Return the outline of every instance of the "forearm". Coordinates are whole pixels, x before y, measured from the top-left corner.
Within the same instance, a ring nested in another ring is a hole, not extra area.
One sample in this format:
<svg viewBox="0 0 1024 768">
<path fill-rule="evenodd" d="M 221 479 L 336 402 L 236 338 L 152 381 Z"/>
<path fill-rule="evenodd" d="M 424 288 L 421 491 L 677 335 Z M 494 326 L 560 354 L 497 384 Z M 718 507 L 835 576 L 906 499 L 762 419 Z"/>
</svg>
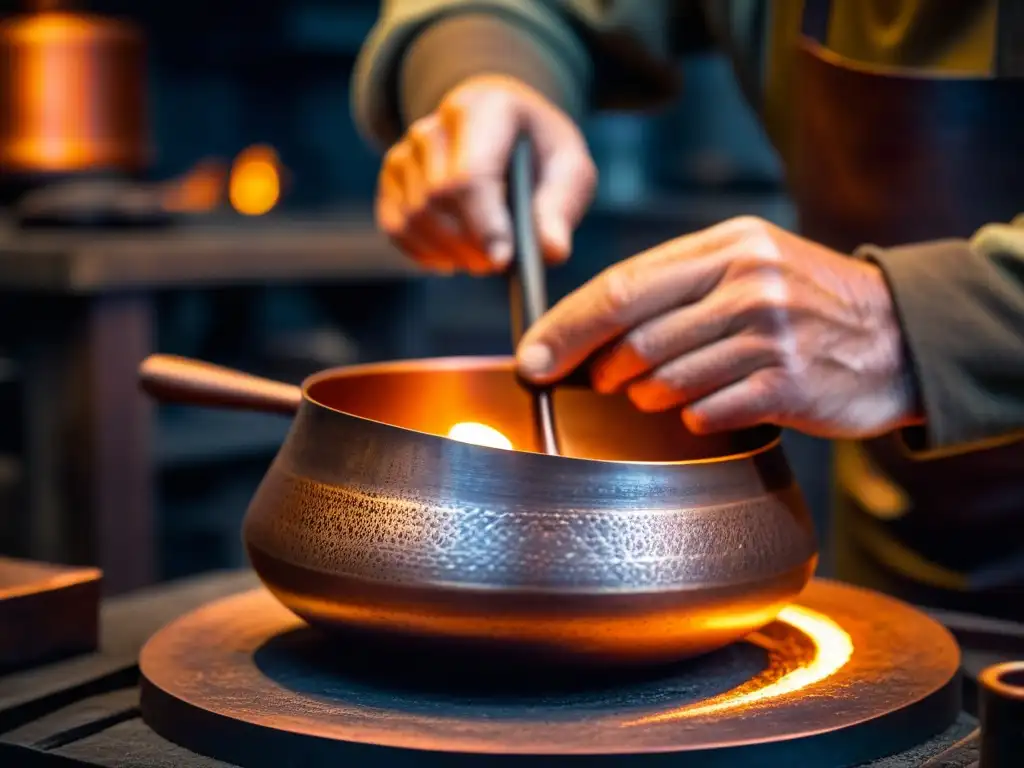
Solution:
<svg viewBox="0 0 1024 768">
<path fill-rule="evenodd" d="M 985 226 L 971 241 L 943 241 L 886 250 L 865 249 L 863 253 L 881 267 L 890 285 L 900 319 L 927 426 L 907 436 L 912 450 L 941 453 L 972 448 L 993 440 L 1008 439 L 1024 432 L 1024 220 L 1014 224 Z"/>
<path fill-rule="evenodd" d="M 432 112 L 451 89 L 473 75 L 500 74 L 513 77 L 532 87 L 577 120 L 582 117 L 590 84 L 590 68 L 586 58 L 575 62 L 526 25 L 491 14 L 467 13 L 440 20 L 424 30 L 411 44 L 403 59 L 399 78 L 399 109 L 402 123 L 406 125 Z M 459 56 L 451 55 L 453 50 L 459 50 Z"/>
<path fill-rule="evenodd" d="M 505 74 L 522 80 L 577 117 L 588 107 L 647 108 L 662 103 L 676 93 L 675 74 L 667 44 L 671 7 L 677 0 L 612 1 L 599 4 L 581 0 L 392 0 L 383 3 L 381 16 L 361 52 L 353 80 L 353 114 L 362 133 L 370 141 L 384 148 L 396 140 L 410 121 L 432 110 L 449 89 L 473 74 Z"/>
</svg>

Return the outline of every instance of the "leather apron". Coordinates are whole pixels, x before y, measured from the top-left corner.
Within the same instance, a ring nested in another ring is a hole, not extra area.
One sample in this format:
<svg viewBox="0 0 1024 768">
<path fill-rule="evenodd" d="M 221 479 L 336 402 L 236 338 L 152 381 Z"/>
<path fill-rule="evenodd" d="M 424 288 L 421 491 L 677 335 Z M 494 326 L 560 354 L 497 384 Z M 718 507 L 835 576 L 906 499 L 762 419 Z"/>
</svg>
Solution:
<svg viewBox="0 0 1024 768">
<path fill-rule="evenodd" d="M 803 41 L 798 50 L 795 138 L 791 181 L 803 235 L 847 254 L 868 243 L 884 247 L 954 237 L 967 238 L 987 222 L 1008 222 L 1024 210 L 1024 1 L 1004 0 L 999 6 L 999 31 L 992 77 L 946 77 L 873 67 L 841 58 L 823 47 L 830 3 L 805 0 Z M 1024 441 L 933 461 L 911 459 L 897 435 L 864 443 L 836 445 L 836 499 L 832 527 L 836 574 L 842 578 L 925 605 L 1024 619 L 1024 475 Z M 1021 40 L 1015 52 L 1008 41 Z"/>
</svg>

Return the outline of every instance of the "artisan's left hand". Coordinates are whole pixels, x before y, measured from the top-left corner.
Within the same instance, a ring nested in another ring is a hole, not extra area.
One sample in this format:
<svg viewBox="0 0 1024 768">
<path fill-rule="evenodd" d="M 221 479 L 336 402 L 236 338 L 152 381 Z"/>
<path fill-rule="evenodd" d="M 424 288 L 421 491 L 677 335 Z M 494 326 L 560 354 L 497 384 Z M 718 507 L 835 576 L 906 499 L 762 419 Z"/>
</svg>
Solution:
<svg viewBox="0 0 1024 768">
<path fill-rule="evenodd" d="M 595 388 L 603 393 L 625 389 L 638 408 L 653 412 L 681 406 L 687 427 L 696 434 L 773 423 L 825 438 L 861 438 L 875 436 L 915 423 L 914 398 L 900 329 L 885 278 L 877 266 L 835 252 L 755 218 L 740 218 L 666 243 L 612 267 L 560 302 L 528 332 L 518 350 L 520 373 L 537 382 L 551 382 L 570 372 L 597 350 L 615 342 L 599 356 L 590 370 Z"/>
</svg>

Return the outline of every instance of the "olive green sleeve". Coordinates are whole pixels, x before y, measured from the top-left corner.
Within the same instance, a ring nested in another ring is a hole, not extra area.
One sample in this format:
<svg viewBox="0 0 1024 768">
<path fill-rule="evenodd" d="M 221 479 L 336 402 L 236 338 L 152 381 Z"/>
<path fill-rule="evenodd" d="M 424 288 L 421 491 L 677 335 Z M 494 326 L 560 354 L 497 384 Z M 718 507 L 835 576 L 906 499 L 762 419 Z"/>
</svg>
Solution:
<svg viewBox="0 0 1024 768">
<path fill-rule="evenodd" d="M 598 3 L 587 0 L 384 0 L 378 21 L 359 55 L 353 82 L 353 113 L 363 136 L 382 148 L 396 141 L 408 123 L 433 109 L 447 91 L 471 75 L 487 73 L 512 75 L 536 88 L 577 118 L 589 107 L 615 106 L 634 108 L 658 104 L 675 94 L 675 70 L 668 55 L 669 21 L 673 0 L 614 0 Z"/>
<path fill-rule="evenodd" d="M 970 240 L 941 241 L 884 250 L 867 247 L 862 253 L 882 267 L 892 291 L 915 375 L 927 426 L 904 434 L 909 448 L 922 456 L 943 455 L 1024 436 L 1024 216 L 1009 225 L 992 224 L 983 228 Z"/>
</svg>

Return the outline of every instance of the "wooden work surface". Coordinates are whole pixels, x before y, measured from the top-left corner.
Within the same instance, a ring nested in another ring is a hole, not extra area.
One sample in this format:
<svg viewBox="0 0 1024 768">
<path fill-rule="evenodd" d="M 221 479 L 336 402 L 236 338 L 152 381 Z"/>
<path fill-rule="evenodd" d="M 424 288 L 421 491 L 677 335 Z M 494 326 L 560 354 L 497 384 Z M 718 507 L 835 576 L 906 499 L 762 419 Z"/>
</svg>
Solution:
<svg viewBox="0 0 1024 768">
<path fill-rule="evenodd" d="M 96 569 L 63 567 L 0 557 L 0 669 L 20 668 L 76 653 L 93 651 L 97 646 L 101 572 Z"/>
</svg>

